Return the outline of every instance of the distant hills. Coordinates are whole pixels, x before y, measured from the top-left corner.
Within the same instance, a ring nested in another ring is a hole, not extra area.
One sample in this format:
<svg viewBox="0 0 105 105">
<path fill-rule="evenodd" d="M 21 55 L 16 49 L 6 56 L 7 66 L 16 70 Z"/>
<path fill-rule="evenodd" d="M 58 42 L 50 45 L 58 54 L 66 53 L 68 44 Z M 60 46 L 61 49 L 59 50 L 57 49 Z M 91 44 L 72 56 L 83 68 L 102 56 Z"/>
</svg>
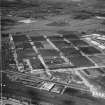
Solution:
<svg viewBox="0 0 105 105">
<path fill-rule="evenodd" d="M 76 2 L 85 1 L 83 0 L 1 0 L 1 1 L 14 2 L 24 2 L 29 3 L 34 2 L 35 3 L 37 1 L 41 2 L 42 1 L 57 2 L 72 2 L 72 1 Z"/>
<path fill-rule="evenodd" d="M 73 5 L 77 3 L 81 5 L 78 5 L 83 8 L 85 7 L 86 10 L 86 7 L 88 11 L 89 8 L 94 9 L 105 9 L 105 0 L 0 0 L 0 3 L 2 7 L 4 7 L 2 6 L 8 7 L 12 5 L 17 5 L 15 6 L 20 5 L 27 6 L 27 8 L 30 4 L 34 6 L 35 5 L 41 6 L 39 5 L 43 3 L 41 2 L 45 3 L 44 2 L 52 4 L 50 3 L 56 3 L 56 2 L 60 3 L 61 6 L 61 2 L 63 5 L 63 3 L 67 3 L 68 5 L 68 3 L 72 5 L 73 3 Z"/>
</svg>

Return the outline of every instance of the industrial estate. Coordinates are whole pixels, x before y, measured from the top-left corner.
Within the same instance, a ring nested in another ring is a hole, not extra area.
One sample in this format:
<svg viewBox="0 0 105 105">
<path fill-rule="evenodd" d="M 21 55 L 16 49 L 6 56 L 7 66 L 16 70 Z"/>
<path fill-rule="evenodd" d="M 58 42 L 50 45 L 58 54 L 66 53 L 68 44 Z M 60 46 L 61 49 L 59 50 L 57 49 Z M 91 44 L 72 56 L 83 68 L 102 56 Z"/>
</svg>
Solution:
<svg viewBox="0 0 105 105">
<path fill-rule="evenodd" d="M 76 33 L 71 31 L 66 33 L 67 34 L 56 33 L 52 33 L 53 35 L 46 36 L 47 31 L 45 32 L 44 32 L 39 31 L 34 33 L 39 35 L 35 36 L 28 36 L 25 32 L 24 34 L 20 33 L 16 33 L 16 35 L 12 34 L 8 34 L 8 40 L 2 47 L 9 51 L 9 55 L 5 56 L 5 60 L 10 59 L 8 63 L 7 70 L 9 78 L 13 81 L 19 82 L 21 84 L 26 85 L 24 86 L 35 88 L 40 90 L 47 91 L 52 93 L 63 94 L 66 92 L 69 87 L 77 90 L 85 92 L 93 96 L 94 97 L 101 98 L 105 99 L 105 90 L 104 86 L 105 86 L 104 82 L 105 76 L 105 36 L 103 35 L 98 34 L 84 35 L 80 36 Z M 45 33 L 42 35 L 40 34 Z"/>
</svg>

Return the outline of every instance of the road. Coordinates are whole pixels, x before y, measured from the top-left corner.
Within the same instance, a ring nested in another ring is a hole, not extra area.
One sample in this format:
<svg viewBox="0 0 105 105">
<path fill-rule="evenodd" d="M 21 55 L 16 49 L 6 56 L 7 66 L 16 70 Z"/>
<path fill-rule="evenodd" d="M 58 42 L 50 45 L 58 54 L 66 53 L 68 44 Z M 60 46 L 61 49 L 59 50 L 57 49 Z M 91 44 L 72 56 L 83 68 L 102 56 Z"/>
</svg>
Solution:
<svg viewBox="0 0 105 105">
<path fill-rule="evenodd" d="M 56 82 L 55 80 L 55 82 L 51 80 L 50 81 L 50 77 L 49 79 L 44 79 L 36 77 L 35 76 L 30 74 L 31 75 L 23 73 L 22 73 L 15 71 L 16 72 L 12 71 L 6 71 L 6 73 L 8 73 L 14 81 L 15 78 L 20 78 L 25 81 L 30 81 L 35 83 L 35 81 L 39 81 L 37 80 L 41 81 L 54 82 L 52 83 L 63 85 L 61 86 L 69 87 L 79 90 L 81 90 L 85 92 L 89 92 L 90 94 L 90 90 L 88 88 L 84 87 L 84 88 L 76 86 L 77 85 L 71 84 L 67 84 L 67 85 L 62 83 Z M 37 87 L 31 86 L 32 88 L 36 88 Z M 12 76 L 13 74 L 13 78 Z M 3 71 L 2 70 L 2 72 L 3 72 Z M 4 71 L 4 73 L 5 73 L 5 72 Z M 27 86 L 28 86 L 28 85 L 27 84 Z M 29 86 L 30 88 L 30 85 Z"/>
</svg>

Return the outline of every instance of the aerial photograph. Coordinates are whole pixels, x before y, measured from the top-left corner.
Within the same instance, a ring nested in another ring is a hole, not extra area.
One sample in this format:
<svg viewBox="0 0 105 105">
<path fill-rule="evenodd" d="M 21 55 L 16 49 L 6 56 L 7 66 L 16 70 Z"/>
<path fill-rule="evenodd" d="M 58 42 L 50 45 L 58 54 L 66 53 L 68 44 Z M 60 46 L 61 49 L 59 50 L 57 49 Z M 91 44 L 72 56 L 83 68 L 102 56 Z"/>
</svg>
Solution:
<svg viewBox="0 0 105 105">
<path fill-rule="evenodd" d="M 1 30 L 0 41 L 0 105 L 105 105 L 105 0 L 0 0 L 0 26 Z"/>
</svg>

